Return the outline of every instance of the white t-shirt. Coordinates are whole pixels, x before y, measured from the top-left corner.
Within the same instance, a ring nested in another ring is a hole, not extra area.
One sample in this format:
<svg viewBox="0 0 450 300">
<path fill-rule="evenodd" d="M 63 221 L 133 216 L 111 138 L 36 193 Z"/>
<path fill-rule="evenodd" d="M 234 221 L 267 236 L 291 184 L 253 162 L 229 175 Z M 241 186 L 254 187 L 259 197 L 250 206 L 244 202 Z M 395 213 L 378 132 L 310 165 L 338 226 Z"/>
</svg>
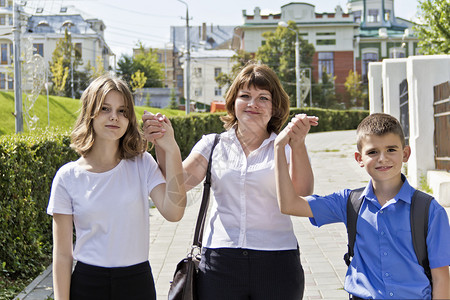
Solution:
<svg viewBox="0 0 450 300">
<path fill-rule="evenodd" d="M 274 141 L 277 135 L 273 133 L 262 144 L 259 148 L 246 157 L 233 128 L 221 134 L 219 142 L 214 150 L 212 161 L 211 176 L 212 188 L 215 200 L 212 204 L 207 229 L 203 238 L 203 246 L 210 248 L 245 248 L 259 250 L 286 250 L 297 249 L 297 242 L 290 217 L 280 213 L 277 199 L 274 166 Z M 191 152 L 198 152 L 208 160 L 214 139 L 214 133 L 203 137 L 193 148 Z M 286 157 L 290 158 L 290 147 L 286 146 Z"/>
<path fill-rule="evenodd" d="M 76 232 L 76 240 L 74 252 L 74 259 L 88 264 L 106 267 L 113 267 L 128 266 L 143 262 L 148 260 L 149 246 L 149 194 L 155 186 L 166 182 L 157 164 L 151 155 L 147 152 L 132 159 L 123 159 L 114 169 L 101 173 L 90 172 L 79 166 L 78 162 L 70 162 L 61 167 L 56 174 L 53 181 L 47 213 L 51 215 L 55 213 L 73 215 Z"/>
</svg>

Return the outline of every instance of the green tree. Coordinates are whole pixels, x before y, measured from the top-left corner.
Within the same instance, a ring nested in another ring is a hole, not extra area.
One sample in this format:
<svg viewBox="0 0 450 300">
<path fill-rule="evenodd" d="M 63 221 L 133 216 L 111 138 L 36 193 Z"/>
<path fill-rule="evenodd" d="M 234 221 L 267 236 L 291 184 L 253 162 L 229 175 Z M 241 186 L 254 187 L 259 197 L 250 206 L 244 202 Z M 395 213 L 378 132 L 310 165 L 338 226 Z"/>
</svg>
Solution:
<svg viewBox="0 0 450 300">
<path fill-rule="evenodd" d="M 227 74 L 222 72 L 215 78 L 215 80 L 220 88 L 225 87 L 225 86 L 229 87 L 237 75 L 246 64 L 252 59 L 252 55 L 250 53 L 240 50 L 231 58 L 231 62 L 235 62 L 234 63 L 231 69 L 231 72 Z"/>
<path fill-rule="evenodd" d="M 142 99 L 143 93 L 141 89 L 143 88 L 147 81 L 147 78 L 144 73 L 139 70 L 136 71 L 136 72 L 131 75 L 131 80 L 130 84 L 131 88 L 135 95 L 139 97 L 139 99 Z M 148 99 L 148 103 L 149 101 L 151 99 Z"/>
<path fill-rule="evenodd" d="M 173 87 L 170 91 L 170 99 L 169 108 L 172 109 L 178 109 L 178 105 L 176 99 L 176 93 L 174 88 Z"/>
<path fill-rule="evenodd" d="M 364 91 L 364 89 L 362 83 L 362 79 L 361 75 L 356 72 L 355 73 L 351 70 L 350 70 L 346 79 L 345 86 L 346 90 L 348 93 L 351 99 L 351 105 L 353 106 L 362 107 L 364 104 L 364 100 L 367 96 L 367 95 Z"/>
<path fill-rule="evenodd" d="M 50 64 L 50 70 L 52 74 L 52 78 L 53 86 L 52 88 L 54 93 L 59 96 L 63 96 L 64 95 L 65 87 L 69 73 L 69 69 L 67 66 L 65 67 L 63 62 L 64 60 L 64 56 L 60 56 L 54 59 L 52 64 Z"/>
<path fill-rule="evenodd" d="M 291 106 L 296 106 L 296 84 L 295 67 L 296 63 L 295 58 L 295 49 L 296 33 L 298 29 L 294 21 L 289 21 L 288 28 L 279 26 L 274 32 L 264 32 L 265 44 L 258 48 L 256 55 L 256 59 L 268 65 L 277 73 L 284 88 L 289 95 L 291 102 Z M 304 40 L 299 35 L 300 49 L 300 68 L 311 68 L 313 57 L 315 50 L 313 45 Z"/>
<path fill-rule="evenodd" d="M 103 60 L 101 56 L 97 56 L 96 59 L 96 63 L 95 67 L 90 65 L 90 61 L 89 63 L 89 67 L 91 74 L 91 78 L 94 79 L 104 74 L 105 74 L 105 72 Z"/>
<path fill-rule="evenodd" d="M 165 76 L 164 69 L 164 65 L 158 62 L 158 57 L 156 49 L 146 49 L 142 43 L 138 43 L 138 49 L 134 52 L 137 53 L 133 57 L 126 55 L 122 55 L 118 63 L 118 72 L 122 77 L 125 80 L 131 85 L 131 76 L 139 70 L 144 73 L 147 79 L 144 87 L 163 87 L 163 84 Z"/>
<path fill-rule="evenodd" d="M 335 93 L 335 87 L 334 83 L 335 77 L 331 77 L 324 68 L 322 74 L 321 83 L 316 84 L 313 92 L 314 98 L 314 102 L 316 107 L 325 108 L 338 109 L 342 109 L 343 107 L 337 103 L 337 99 Z"/>
<path fill-rule="evenodd" d="M 52 56 L 52 60 L 49 64 L 51 72 L 52 80 L 54 84 L 53 88 L 53 92 L 62 96 L 71 97 L 72 95 L 72 85 L 73 83 L 74 97 L 78 99 L 81 95 L 81 91 L 87 87 L 89 76 L 89 72 L 79 70 L 79 68 L 83 63 L 81 56 L 81 54 L 72 42 L 72 38 L 66 27 L 64 37 L 58 40 L 57 44 Z M 67 76 L 65 72 L 68 72 Z M 68 71 L 61 71 L 66 70 Z"/>
<path fill-rule="evenodd" d="M 418 14 L 421 25 L 416 25 L 414 28 L 418 33 L 420 52 L 423 54 L 450 54 L 450 0 L 423 0 L 419 2 L 419 10 Z"/>
</svg>

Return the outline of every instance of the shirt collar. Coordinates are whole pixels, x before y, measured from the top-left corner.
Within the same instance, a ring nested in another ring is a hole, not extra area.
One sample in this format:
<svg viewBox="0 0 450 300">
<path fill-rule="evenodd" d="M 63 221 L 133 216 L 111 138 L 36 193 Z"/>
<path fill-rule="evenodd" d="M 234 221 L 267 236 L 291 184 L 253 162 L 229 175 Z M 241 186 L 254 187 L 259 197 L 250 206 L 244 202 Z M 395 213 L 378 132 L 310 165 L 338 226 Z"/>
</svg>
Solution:
<svg viewBox="0 0 450 300">
<path fill-rule="evenodd" d="M 239 143 L 239 141 L 236 135 L 236 133 L 237 125 L 234 125 L 233 127 L 228 130 L 227 131 L 227 135 L 230 139 L 235 141 L 235 142 Z M 269 143 L 274 141 L 276 139 L 277 135 L 276 133 L 272 132 L 268 138 L 264 140 L 260 147 L 258 148 L 261 148 L 265 146 Z"/>
<path fill-rule="evenodd" d="M 411 199 L 415 191 L 416 190 L 412 187 L 410 185 L 404 174 L 401 174 L 401 176 L 403 183 L 401 188 L 394 198 L 395 202 L 401 200 L 409 204 L 411 204 Z M 377 201 L 373 189 L 372 181 L 371 179 L 362 194 L 362 196 L 363 196 L 369 200 Z"/>
</svg>

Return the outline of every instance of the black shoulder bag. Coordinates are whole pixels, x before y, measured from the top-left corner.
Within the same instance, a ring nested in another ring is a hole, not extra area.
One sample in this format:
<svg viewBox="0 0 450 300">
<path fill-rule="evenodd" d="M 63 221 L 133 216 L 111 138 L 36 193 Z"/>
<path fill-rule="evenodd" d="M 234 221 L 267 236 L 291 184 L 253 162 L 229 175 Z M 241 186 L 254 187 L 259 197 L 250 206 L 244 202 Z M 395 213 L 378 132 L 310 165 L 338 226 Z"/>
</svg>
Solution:
<svg viewBox="0 0 450 300">
<path fill-rule="evenodd" d="M 197 280 L 198 266 L 201 258 L 200 253 L 202 242 L 203 232 L 210 195 L 211 179 L 211 167 L 213 151 L 219 140 L 220 135 L 216 134 L 209 159 L 204 184 L 203 195 L 195 230 L 193 244 L 190 252 L 187 257 L 180 261 L 177 265 L 168 295 L 168 300 L 194 300 L 198 299 L 197 292 Z M 195 251 L 198 254 L 194 254 Z"/>
</svg>

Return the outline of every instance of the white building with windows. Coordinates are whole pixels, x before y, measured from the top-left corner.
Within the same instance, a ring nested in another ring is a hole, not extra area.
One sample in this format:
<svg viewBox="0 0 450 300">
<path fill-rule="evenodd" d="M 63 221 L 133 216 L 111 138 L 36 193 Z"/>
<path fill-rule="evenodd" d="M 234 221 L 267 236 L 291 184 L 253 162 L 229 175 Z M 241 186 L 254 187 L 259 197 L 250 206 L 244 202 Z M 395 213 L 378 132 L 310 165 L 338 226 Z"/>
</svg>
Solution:
<svg viewBox="0 0 450 300">
<path fill-rule="evenodd" d="M 33 47 L 33 53 L 41 55 L 44 59 L 46 67 L 52 59 L 53 52 L 59 39 L 63 38 L 66 29 L 70 32 L 75 48 L 74 55 L 80 56 L 83 62 L 83 66 L 87 66 L 89 61 L 91 66 L 96 67 L 97 61 L 101 60 L 106 71 L 112 66 L 111 59 L 114 55 L 106 43 L 104 37 L 104 31 L 106 27 L 102 21 L 98 19 L 86 19 L 72 6 L 68 7 L 60 6 L 57 11 L 46 8 L 44 3 L 42 3 L 43 7 L 37 7 L 20 6 L 21 42 L 21 52 L 25 51 L 25 45 L 30 42 Z M 11 90 L 14 88 L 13 75 L 13 0 L 0 0 L 0 90 Z"/>
<path fill-rule="evenodd" d="M 231 72 L 232 65 L 235 63 L 230 60 L 236 53 L 232 50 L 222 49 L 224 50 L 199 50 L 191 53 L 190 76 L 190 94 L 191 100 L 203 104 L 210 105 L 212 101 L 224 101 L 225 92 L 227 87 L 220 88 L 215 80 L 216 77 L 221 73 L 225 73 L 227 74 Z"/>
<path fill-rule="evenodd" d="M 345 89 L 344 84 L 350 70 L 356 71 L 362 75 L 363 81 L 367 84 L 368 66 L 370 62 L 380 61 L 385 58 L 395 58 L 406 57 L 418 54 L 417 39 L 414 35 L 412 22 L 396 17 L 394 11 L 394 0 L 348 0 L 346 13 L 338 4 L 333 12 L 323 13 L 316 12 L 313 4 L 302 2 L 292 2 L 281 6 L 280 12 L 272 12 L 256 7 L 252 14 L 243 9 L 243 24 L 234 32 L 239 34 L 238 38 L 235 34 L 233 44 L 238 42 L 245 51 L 255 53 L 259 47 L 265 43 L 262 32 L 275 31 L 280 21 L 288 22 L 293 20 L 299 29 L 299 35 L 304 40 L 314 45 L 316 52 L 313 58 L 312 73 L 316 82 L 320 82 L 323 70 L 335 78 L 336 92 L 344 93 Z"/>
</svg>

